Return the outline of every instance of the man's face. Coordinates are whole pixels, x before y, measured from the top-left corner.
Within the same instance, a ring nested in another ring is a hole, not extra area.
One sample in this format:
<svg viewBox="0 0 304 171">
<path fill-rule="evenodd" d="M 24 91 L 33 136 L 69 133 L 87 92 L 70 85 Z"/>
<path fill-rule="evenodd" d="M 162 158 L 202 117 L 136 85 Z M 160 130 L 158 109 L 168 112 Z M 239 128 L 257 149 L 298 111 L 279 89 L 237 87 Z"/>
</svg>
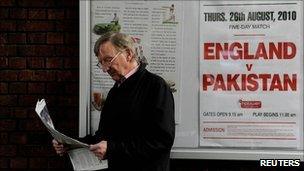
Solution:
<svg viewBox="0 0 304 171">
<path fill-rule="evenodd" d="M 102 70 L 110 75 L 114 81 L 119 81 L 123 76 L 127 74 L 126 71 L 126 70 L 128 66 L 128 62 L 126 58 L 126 55 L 124 51 L 117 51 L 111 42 L 106 42 L 100 46 L 98 58 L 99 61 L 102 65 Z"/>
</svg>

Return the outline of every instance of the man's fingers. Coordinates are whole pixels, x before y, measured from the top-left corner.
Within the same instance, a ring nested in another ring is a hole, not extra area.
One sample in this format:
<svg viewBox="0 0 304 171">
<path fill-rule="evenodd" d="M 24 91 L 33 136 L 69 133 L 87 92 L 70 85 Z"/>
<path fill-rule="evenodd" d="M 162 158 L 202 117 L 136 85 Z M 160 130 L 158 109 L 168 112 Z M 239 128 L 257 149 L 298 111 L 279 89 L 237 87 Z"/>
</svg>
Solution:
<svg viewBox="0 0 304 171">
<path fill-rule="evenodd" d="M 98 157 L 100 159 L 104 159 L 105 154 L 106 150 L 106 147 L 105 147 L 103 142 L 100 143 L 92 145 L 91 144 L 89 148 L 90 150 L 91 151 L 96 155 L 94 156 Z"/>
<path fill-rule="evenodd" d="M 98 150 L 98 145 L 90 145 L 90 148 L 88 148 L 92 151 Z"/>
<path fill-rule="evenodd" d="M 52 143 L 54 148 L 56 152 L 59 156 L 63 156 L 66 151 L 67 148 L 61 143 L 54 139 L 53 138 Z"/>
</svg>

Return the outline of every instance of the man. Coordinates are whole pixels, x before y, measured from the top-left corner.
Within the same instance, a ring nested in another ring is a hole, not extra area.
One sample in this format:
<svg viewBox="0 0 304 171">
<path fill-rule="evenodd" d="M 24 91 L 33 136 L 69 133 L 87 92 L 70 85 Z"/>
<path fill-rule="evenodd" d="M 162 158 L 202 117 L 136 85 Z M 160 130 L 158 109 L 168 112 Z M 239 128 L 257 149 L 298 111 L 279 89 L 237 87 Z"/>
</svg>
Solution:
<svg viewBox="0 0 304 171">
<path fill-rule="evenodd" d="M 174 108 L 174 103 L 173 96 L 166 82 L 160 77 L 151 73 L 145 69 L 145 65 L 142 65 L 135 54 L 134 46 L 131 37 L 121 33 L 107 33 L 99 38 L 95 44 L 94 52 L 99 61 L 98 65 L 103 71 L 108 73 L 116 83 L 109 92 L 101 113 L 99 127 L 94 136 L 89 136 L 85 137 L 85 142 L 92 143 L 89 148 L 95 155 L 101 159 L 108 159 L 109 170 L 160 171 L 169 171 L 169 161 L 170 151 L 173 144 L 175 133 Z M 64 146 L 53 139 L 53 145 L 57 153 L 61 155 L 65 152 Z"/>
</svg>

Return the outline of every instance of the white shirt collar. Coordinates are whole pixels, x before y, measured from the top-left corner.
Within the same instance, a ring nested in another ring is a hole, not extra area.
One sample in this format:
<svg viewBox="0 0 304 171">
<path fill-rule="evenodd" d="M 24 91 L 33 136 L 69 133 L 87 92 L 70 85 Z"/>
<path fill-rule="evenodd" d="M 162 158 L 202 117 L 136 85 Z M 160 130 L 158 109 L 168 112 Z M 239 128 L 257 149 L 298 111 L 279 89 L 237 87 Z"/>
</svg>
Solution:
<svg viewBox="0 0 304 171">
<path fill-rule="evenodd" d="M 139 66 L 138 64 L 137 66 L 124 76 L 121 80 L 116 83 L 118 83 L 118 87 L 127 79 L 131 76 L 138 70 Z"/>
<path fill-rule="evenodd" d="M 137 71 L 139 67 L 139 65 L 138 65 L 123 77 L 125 77 L 125 79 L 127 79 Z"/>
</svg>

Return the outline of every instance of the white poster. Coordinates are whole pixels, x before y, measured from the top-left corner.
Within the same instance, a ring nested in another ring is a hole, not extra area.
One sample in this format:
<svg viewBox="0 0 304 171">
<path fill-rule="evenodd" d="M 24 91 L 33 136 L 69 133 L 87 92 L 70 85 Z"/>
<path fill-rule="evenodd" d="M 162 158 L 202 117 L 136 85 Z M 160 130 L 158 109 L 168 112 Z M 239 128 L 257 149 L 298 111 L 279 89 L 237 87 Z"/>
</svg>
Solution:
<svg viewBox="0 0 304 171">
<path fill-rule="evenodd" d="M 200 146 L 239 147 L 270 147 L 303 149 L 303 47 L 303 6 L 302 1 L 200 1 L 200 110 Z"/>
<path fill-rule="evenodd" d="M 102 110 L 102 104 L 109 90 L 114 83 L 107 73 L 103 73 L 96 65 L 98 61 L 93 52 L 94 44 L 102 33 L 113 30 L 128 34 L 132 37 L 136 45 L 136 52 L 140 59 L 148 64 L 147 68 L 149 71 L 159 75 L 164 78 L 169 85 L 173 93 L 175 101 L 175 117 L 176 123 L 180 123 L 180 112 L 179 108 L 180 104 L 180 80 L 182 52 L 182 33 L 183 9 L 181 1 L 161 1 L 163 2 L 149 1 L 91 1 L 91 55 L 91 124 L 92 132 L 97 129 L 99 121 L 100 110 Z"/>
</svg>

